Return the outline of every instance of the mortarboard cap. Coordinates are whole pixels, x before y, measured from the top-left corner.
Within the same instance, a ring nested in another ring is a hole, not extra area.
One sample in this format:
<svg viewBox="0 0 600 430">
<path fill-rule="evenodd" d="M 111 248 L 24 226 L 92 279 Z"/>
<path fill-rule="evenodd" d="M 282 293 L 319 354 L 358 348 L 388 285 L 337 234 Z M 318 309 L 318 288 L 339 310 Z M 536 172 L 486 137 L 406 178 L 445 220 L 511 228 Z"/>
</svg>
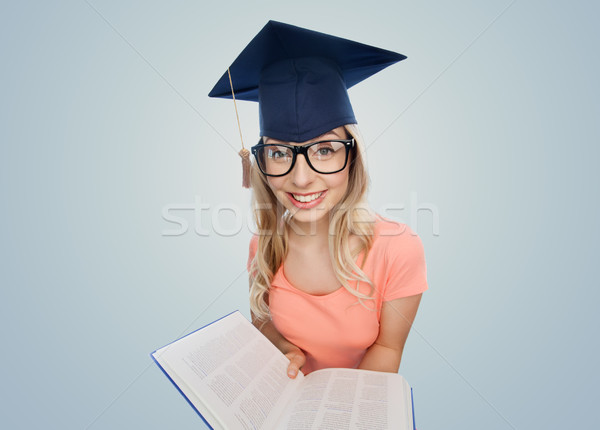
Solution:
<svg viewBox="0 0 600 430">
<path fill-rule="evenodd" d="M 259 102 L 260 134 L 284 141 L 301 142 L 314 138 L 339 126 L 356 122 L 347 92 L 347 89 L 389 66 L 406 58 L 404 55 L 326 34 L 270 20 L 240 54 L 229 68 L 236 99 Z M 227 71 L 210 92 L 209 97 L 232 98 L 232 91 Z"/>
</svg>

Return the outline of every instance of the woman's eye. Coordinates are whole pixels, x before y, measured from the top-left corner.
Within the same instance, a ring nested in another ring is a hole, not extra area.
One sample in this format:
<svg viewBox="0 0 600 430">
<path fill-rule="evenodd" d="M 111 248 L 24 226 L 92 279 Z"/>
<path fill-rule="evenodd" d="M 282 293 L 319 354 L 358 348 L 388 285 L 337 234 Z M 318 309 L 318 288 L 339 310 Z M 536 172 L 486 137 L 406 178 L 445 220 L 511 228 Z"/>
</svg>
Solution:
<svg viewBox="0 0 600 430">
<path fill-rule="evenodd" d="M 290 157 L 290 154 L 286 151 L 278 149 L 269 149 L 268 156 L 268 158 L 276 160 L 284 160 Z"/>
<path fill-rule="evenodd" d="M 332 146 L 331 144 L 321 144 L 316 147 L 312 148 L 312 150 L 310 153 L 311 156 L 321 158 L 319 159 L 331 157 L 335 152 L 335 150 Z"/>
</svg>

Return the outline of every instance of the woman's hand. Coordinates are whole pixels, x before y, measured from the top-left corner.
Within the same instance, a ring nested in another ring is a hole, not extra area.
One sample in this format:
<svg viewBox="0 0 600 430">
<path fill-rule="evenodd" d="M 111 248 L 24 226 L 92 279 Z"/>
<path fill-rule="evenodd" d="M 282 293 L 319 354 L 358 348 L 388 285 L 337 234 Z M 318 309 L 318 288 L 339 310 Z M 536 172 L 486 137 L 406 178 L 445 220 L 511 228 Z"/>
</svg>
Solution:
<svg viewBox="0 0 600 430">
<path fill-rule="evenodd" d="M 285 356 L 290 360 L 290 364 L 288 365 L 287 374 L 291 379 L 295 379 L 299 371 L 306 361 L 306 356 L 299 347 L 295 347 L 292 351 L 286 353 Z"/>
</svg>

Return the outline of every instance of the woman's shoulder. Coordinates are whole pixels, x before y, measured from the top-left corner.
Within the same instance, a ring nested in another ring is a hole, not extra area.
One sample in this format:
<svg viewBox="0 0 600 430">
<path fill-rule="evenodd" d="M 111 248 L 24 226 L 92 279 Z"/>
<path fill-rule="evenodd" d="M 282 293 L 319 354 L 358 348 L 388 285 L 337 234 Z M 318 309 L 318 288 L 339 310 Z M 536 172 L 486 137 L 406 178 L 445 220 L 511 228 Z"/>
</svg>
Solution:
<svg viewBox="0 0 600 430">
<path fill-rule="evenodd" d="M 387 238 L 391 237 L 400 238 L 419 237 L 407 224 L 386 218 L 378 214 L 376 214 L 374 222 L 374 238 Z"/>
<path fill-rule="evenodd" d="M 256 248 L 257 250 L 259 236 L 257 234 L 253 234 L 250 239 L 249 246 L 251 251 L 252 251 L 256 252 Z"/>
<path fill-rule="evenodd" d="M 427 282 L 425 257 L 423 245 L 420 238 L 408 225 L 378 216 L 375 226 L 375 236 L 370 255 L 372 268 L 375 279 L 382 280 L 383 295 L 385 301 L 421 293 L 428 289 Z"/>
<path fill-rule="evenodd" d="M 247 264 L 247 268 L 249 272 L 250 272 L 253 261 L 257 251 L 258 243 L 258 235 L 254 234 L 253 234 L 250 240 L 249 247 L 249 254 Z"/>
<path fill-rule="evenodd" d="M 420 237 L 406 224 L 385 218 L 378 214 L 375 219 L 374 232 L 374 237 L 372 250 L 385 252 L 387 254 L 396 254 L 421 253 L 423 248 Z"/>
</svg>

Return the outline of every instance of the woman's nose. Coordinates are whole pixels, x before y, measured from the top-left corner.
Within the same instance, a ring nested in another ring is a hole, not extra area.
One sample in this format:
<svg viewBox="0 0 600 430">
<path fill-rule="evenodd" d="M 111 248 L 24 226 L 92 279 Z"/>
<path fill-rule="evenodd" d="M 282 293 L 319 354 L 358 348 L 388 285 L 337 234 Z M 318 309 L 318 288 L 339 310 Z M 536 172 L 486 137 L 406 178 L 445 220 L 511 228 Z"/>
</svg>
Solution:
<svg viewBox="0 0 600 430">
<path fill-rule="evenodd" d="M 311 183 L 314 179 L 314 175 L 315 173 L 312 169 L 308 164 L 306 158 L 302 155 L 299 154 L 296 161 L 295 165 L 291 173 L 294 184 L 298 187 L 301 188 L 305 187 Z"/>
</svg>

